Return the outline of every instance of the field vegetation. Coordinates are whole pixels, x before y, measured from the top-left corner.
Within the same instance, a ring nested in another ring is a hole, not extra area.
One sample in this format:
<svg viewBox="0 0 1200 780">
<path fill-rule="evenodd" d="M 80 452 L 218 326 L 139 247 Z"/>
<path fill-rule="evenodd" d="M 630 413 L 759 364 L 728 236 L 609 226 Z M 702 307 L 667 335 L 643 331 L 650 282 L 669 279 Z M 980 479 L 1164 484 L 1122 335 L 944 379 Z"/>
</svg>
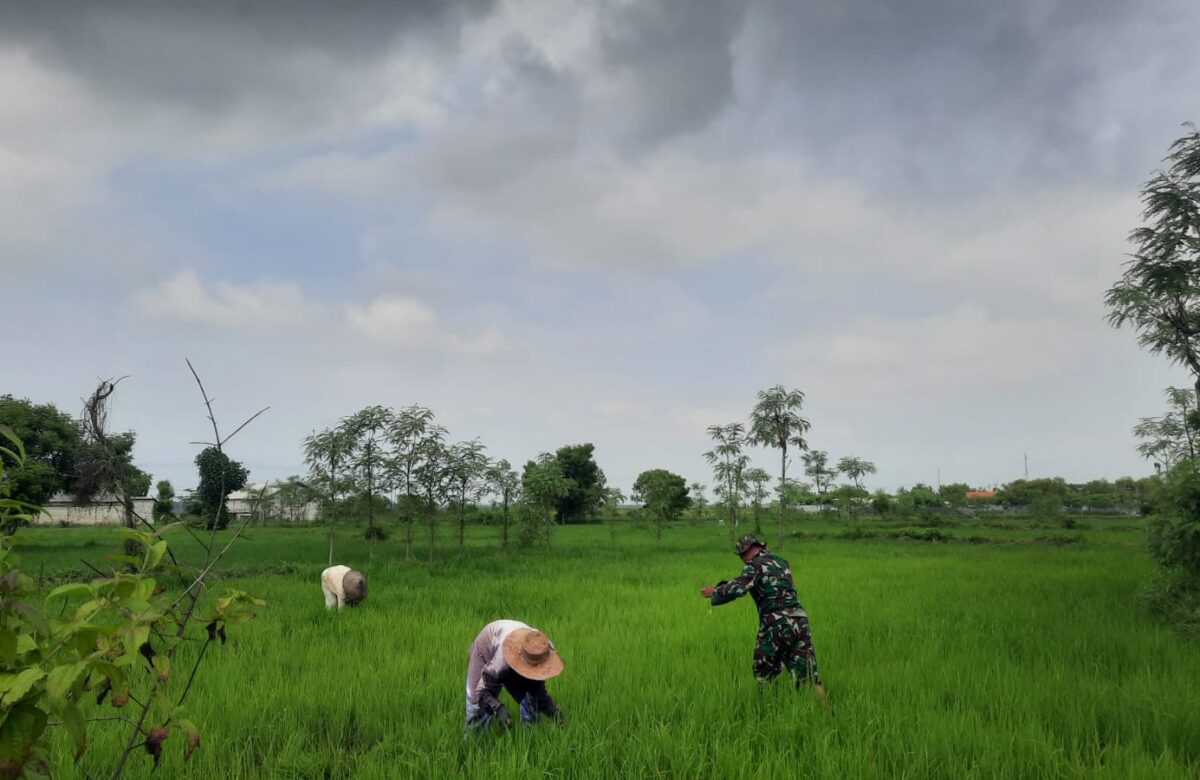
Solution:
<svg viewBox="0 0 1200 780">
<path fill-rule="evenodd" d="M 385 541 L 364 539 L 365 525 L 351 524 L 339 540 L 338 558 L 362 567 L 370 579 L 370 599 L 360 608 L 332 614 L 324 609 L 317 578 L 328 555 L 326 533 L 319 526 L 251 527 L 228 554 L 224 584 L 264 597 L 270 605 L 206 658 L 203 683 L 192 692 L 187 715 L 202 729 L 202 746 L 184 764 L 182 744 L 165 743 L 160 775 L 174 777 L 800 777 L 1195 777 L 1200 771 L 1200 707 L 1195 707 L 1200 658 L 1193 643 L 1148 618 L 1136 597 L 1152 568 L 1139 520 L 1089 517 L 1068 531 L 1057 522 L 1008 517 L 947 519 L 934 528 L 911 520 L 861 519 L 849 526 L 834 514 L 790 516 L 788 550 L 836 714 L 831 715 L 811 694 L 780 683 L 761 690 L 749 672 L 755 617 L 749 601 L 713 609 L 696 591 L 737 571 L 726 528 L 711 520 L 659 527 L 623 512 L 607 524 L 558 528 L 553 548 L 500 548 L 500 525 L 466 524 L 464 548 L 442 550 L 431 564 L 419 553 L 407 560 L 402 533 Z M 462 724 L 466 648 L 481 625 L 500 616 L 520 618 L 545 630 L 557 642 L 568 668 L 551 686 L 566 715 L 566 724 L 464 738 Z M 98 562 L 121 545 L 117 529 L 29 529 L 21 530 L 18 547 L 27 567 L 49 582 L 88 576 L 81 559 Z M 55 734 L 55 776 L 82 777 L 120 748 L 121 734 L 96 727 L 82 762 L 75 768 L 66 733 Z M 130 762 L 126 776 L 150 776 L 150 762 Z M 186 558 L 191 538 L 178 536 L 177 552 Z M 442 522 L 458 524 L 452 509 Z"/>
</svg>

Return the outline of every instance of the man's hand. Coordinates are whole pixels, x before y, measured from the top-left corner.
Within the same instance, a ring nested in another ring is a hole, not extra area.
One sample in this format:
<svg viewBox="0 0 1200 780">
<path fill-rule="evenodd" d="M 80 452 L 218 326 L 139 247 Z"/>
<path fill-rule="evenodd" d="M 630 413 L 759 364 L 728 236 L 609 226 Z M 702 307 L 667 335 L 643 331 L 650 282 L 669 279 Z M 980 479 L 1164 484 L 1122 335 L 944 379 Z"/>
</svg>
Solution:
<svg viewBox="0 0 1200 780">
<path fill-rule="evenodd" d="M 513 724 L 512 718 L 506 706 L 501 705 L 494 715 L 494 719 L 502 726 L 505 728 L 510 728 Z"/>
<path fill-rule="evenodd" d="M 700 591 L 700 594 L 705 598 L 711 598 L 713 594 L 714 590 L 714 586 L 704 586 Z"/>
</svg>

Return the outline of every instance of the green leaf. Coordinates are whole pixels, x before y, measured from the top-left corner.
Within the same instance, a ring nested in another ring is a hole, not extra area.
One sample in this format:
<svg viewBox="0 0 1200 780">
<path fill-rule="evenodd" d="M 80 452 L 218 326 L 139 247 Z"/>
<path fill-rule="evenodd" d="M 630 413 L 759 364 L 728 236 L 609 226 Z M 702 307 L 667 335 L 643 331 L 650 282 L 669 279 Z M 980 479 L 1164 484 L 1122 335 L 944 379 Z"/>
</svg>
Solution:
<svg viewBox="0 0 1200 780">
<path fill-rule="evenodd" d="M 200 734 L 197 728 L 193 722 L 187 719 L 178 719 L 174 725 L 183 733 L 185 740 L 185 753 L 184 757 L 185 761 L 189 758 L 192 753 L 200 744 Z"/>
<path fill-rule="evenodd" d="M 46 690 L 50 704 L 57 710 L 67 706 L 69 695 L 81 676 L 87 669 L 87 662 L 79 662 L 56 667 L 50 672 L 47 678 Z"/>
<path fill-rule="evenodd" d="M 22 634 L 17 637 L 17 642 L 16 651 L 18 655 L 23 655 L 37 649 L 37 644 L 33 637 L 27 634 Z"/>
<path fill-rule="evenodd" d="M 22 441 L 8 425 L 0 424 L 0 435 L 13 444 L 17 452 L 13 455 L 18 462 L 26 460 L 26 453 Z"/>
<path fill-rule="evenodd" d="M 15 662 L 18 642 L 16 633 L 8 629 L 0 629 L 0 661 L 7 667 L 11 667 Z"/>
<path fill-rule="evenodd" d="M 11 706 L 22 699 L 46 674 L 40 667 L 29 667 L 14 675 L 6 675 L 8 679 L 0 680 L 0 691 L 4 694 L 0 700 L 0 706 Z"/>
<path fill-rule="evenodd" d="M 51 591 L 46 598 L 47 602 L 53 599 L 60 598 L 87 597 L 91 597 L 93 593 L 91 586 L 83 583 L 68 583 L 58 587 Z"/>
<path fill-rule="evenodd" d="M 153 656 L 152 665 L 157 672 L 159 681 L 166 682 L 170 679 L 170 660 L 164 653 L 160 653 Z"/>
<path fill-rule="evenodd" d="M 36 632 L 47 636 L 51 634 L 50 625 L 41 610 L 31 604 L 21 601 L 13 601 L 8 604 L 10 610 L 21 616 Z"/>
<path fill-rule="evenodd" d="M 105 603 L 103 599 L 92 599 L 94 600 L 82 603 L 76 610 L 73 616 L 73 620 L 78 622 L 85 621 L 101 609 Z"/>
<path fill-rule="evenodd" d="M 109 661 L 95 661 L 90 665 L 93 671 L 109 680 L 111 687 L 112 697 L 111 704 L 115 707 L 121 707 L 128 701 L 130 684 L 124 670 Z"/>
<path fill-rule="evenodd" d="M 85 724 L 79 710 L 73 703 L 59 711 L 63 725 L 72 738 L 75 745 L 74 758 L 77 764 L 86 749 L 86 733 Z"/>
<path fill-rule="evenodd" d="M 30 756 L 31 751 L 45 729 L 48 718 L 47 713 L 29 703 L 22 703 L 11 709 L 0 728 L 0 775 L 14 778 L 20 776 Z"/>
<path fill-rule="evenodd" d="M 168 542 L 163 540 L 150 545 L 148 549 L 146 570 L 150 570 L 156 568 L 159 564 L 167 550 Z"/>
<path fill-rule="evenodd" d="M 78 656 L 85 657 L 97 653 L 98 639 L 102 631 L 99 628 L 92 626 L 82 626 L 77 629 L 69 640 L 68 645 Z"/>
</svg>

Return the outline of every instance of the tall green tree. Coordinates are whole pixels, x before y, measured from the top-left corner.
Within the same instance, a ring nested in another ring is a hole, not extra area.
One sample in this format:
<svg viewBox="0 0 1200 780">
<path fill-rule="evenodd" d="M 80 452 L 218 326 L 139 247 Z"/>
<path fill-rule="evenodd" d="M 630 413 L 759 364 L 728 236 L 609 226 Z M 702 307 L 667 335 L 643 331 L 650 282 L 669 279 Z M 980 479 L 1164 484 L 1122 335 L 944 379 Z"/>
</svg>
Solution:
<svg viewBox="0 0 1200 780">
<path fill-rule="evenodd" d="M 174 520 L 174 509 L 175 491 L 172 484 L 169 480 L 160 480 L 156 486 L 156 494 L 152 510 L 153 521 L 157 525 Z"/>
<path fill-rule="evenodd" d="M 607 510 L 607 520 L 609 527 L 611 540 L 615 543 L 616 535 L 616 525 L 620 515 L 620 508 L 628 498 L 619 488 L 614 486 L 605 489 L 604 500 L 604 505 Z"/>
<path fill-rule="evenodd" d="M 387 433 L 393 422 L 394 416 L 391 408 L 375 405 L 363 409 L 342 421 L 339 428 L 351 446 L 349 463 L 360 495 L 366 495 L 368 521 L 367 538 L 377 538 L 382 535 L 374 523 L 374 497 L 377 489 L 387 487 L 387 473 L 385 467 L 389 458 Z"/>
<path fill-rule="evenodd" d="M 501 545 L 502 549 L 507 549 L 509 537 L 511 505 L 520 498 L 521 484 L 521 478 L 506 459 L 499 459 L 492 464 L 487 471 L 487 483 L 493 495 L 498 499 L 502 509 L 502 528 Z"/>
<path fill-rule="evenodd" d="M 748 487 L 748 495 L 750 499 L 756 534 L 762 534 L 761 515 L 763 506 L 769 494 L 767 484 L 772 476 L 764 469 L 755 467 L 745 470 L 744 477 Z"/>
<path fill-rule="evenodd" d="M 484 445 L 477 439 L 456 443 L 447 449 L 447 467 L 455 498 L 458 504 L 458 515 L 459 547 L 463 548 L 465 544 L 465 520 L 467 503 L 477 501 L 479 497 L 479 490 L 486 485 L 486 475 L 489 464 Z"/>
<path fill-rule="evenodd" d="M 325 518 L 328 528 L 328 561 L 331 566 L 334 560 L 335 528 L 337 500 L 344 488 L 344 475 L 351 452 L 351 443 L 340 428 L 329 428 L 305 438 L 303 443 L 305 462 L 309 469 L 310 484 L 321 494 L 325 504 Z"/>
<path fill-rule="evenodd" d="M 966 505 L 966 493 L 970 491 L 970 486 L 965 483 L 950 483 L 939 486 L 937 493 L 940 499 L 954 508 L 958 508 Z"/>
<path fill-rule="evenodd" d="M 712 468 L 716 485 L 713 489 L 726 505 L 729 512 L 731 538 L 736 536 L 738 525 L 738 509 L 742 493 L 745 487 L 744 472 L 749 463 L 749 457 L 743 452 L 746 443 L 745 428 L 741 423 L 708 426 L 707 433 L 715 443 L 712 449 L 704 453 L 704 458 Z"/>
<path fill-rule="evenodd" d="M 228 524 L 228 515 L 225 502 L 229 494 L 244 487 L 248 479 L 249 473 L 245 467 L 230 458 L 216 446 L 210 446 L 201 451 L 195 458 L 199 473 L 199 482 L 196 493 L 209 528 L 224 529 Z"/>
<path fill-rule="evenodd" d="M 554 453 L 563 477 L 570 481 L 567 492 L 556 502 L 557 521 L 561 524 L 581 523 L 590 520 L 602 505 L 606 486 L 606 477 L 594 459 L 594 445 L 590 443 L 562 446 Z"/>
<path fill-rule="evenodd" d="M 1142 188 L 1141 195 L 1143 225 L 1129 234 L 1133 250 L 1122 277 L 1106 294 L 1110 323 L 1117 327 L 1128 325 L 1134 329 L 1142 346 L 1188 369 L 1200 400 L 1200 132 L 1191 125 L 1190 131 L 1171 144 L 1163 166 Z"/>
<path fill-rule="evenodd" d="M 525 529 L 530 532 L 524 535 L 524 541 L 530 543 L 542 534 L 548 550 L 551 545 L 551 534 L 555 516 L 561 500 L 575 488 L 573 481 L 564 474 L 561 462 L 558 458 L 547 453 L 541 453 L 537 459 L 526 462 L 522 475 L 522 485 L 524 497 L 530 508 L 530 516 L 538 523 Z"/>
<path fill-rule="evenodd" d="M 839 459 L 835 471 L 849 477 L 857 489 L 863 489 L 862 479 L 867 475 L 878 473 L 875 464 L 860 458 L 852 456 L 846 456 Z"/>
<path fill-rule="evenodd" d="M 1138 441 L 1137 450 L 1140 455 L 1160 465 L 1164 469 L 1169 471 L 1176 462 L 1197 457 L 1197 445 L 1200 441 L 1200 414 L 1197 410 L 1195 392 L 1189 389 L 1170 387 L 1164 391 L 1167 399 L 1167 410 L 1162 416 L 1142 418 L 1132 430 Z"/>
<path fill-rule="evenodd" d="M 805 474 L 812 480 L 818 495 L 823 496 L 828 490 L 838 473 L 835 469 L 830 467 L 828 453 L 824 451 L 815 450 L 807 452 L 802 456 Z"/>
<path fill-rule="evenodd" d="M 429 424 L 417 446 L 417 463 L 413 475 L 422 497 L 423 508 L 429 531 L 430 542 L 428 560 L 433 561 L 436 545 L 436 530 L 439 508 L 447 501 L 452 483 L 452 475 L 449 465 L 448 451 L 445 442 L 447 432 L 444 427 L 434 424 Z"/>
<path fill-rule="evenodd" d="M 689 487 L 692 504 L 696 511 L 696 517 L 699 522 L 703 522 L 704 518 L 704 509 L 708 506 L 708 501 L 705 495 L 705 486 L 697 481 L 694 481 Z"/>
<path fill-rule="evenodd" d="M 400 516 L 406 527 L 405 542 L 405 558 L 411 557 L 414 522 L 423 505 L 422 490 L 416 477 L 416 471 L 421 462 L 425 441 L 436 421 L 433 410 L 414 404 L 398 410 L 388 431 L 392 454 L 388 462 L 390 478 L 398 492 L 398 505 Z"/>
<path fill-rule="evenodd" d="M 10 395 L 0 395 L 0 425 L 5 425 L 24 444 L 26 457 L 22 469 L 12 469 L 13 461 L 9 460 L 9 487 L 12 499 L 40 505 L 56 494 L 71 492 L 76 470 L 76 456 L 82 444 L 79 427 L 74 419 L 51 404 L 35 404 L 26 399 L 17 399 Z"/>
<path fill-rule="evenodd" d="M 639 474 L 633 486 L 633 497 L 644 504 L 644 508 L 655 520 L 657 538 L 661 540 L 663 528 L 672 521 L 677 519 L 691 504 L 687 484 L 683 477 L 664 469 L 650 469 Z"/>
<path fill-rule="evenodd" d="M 788 390 L 781 384 L 758 393 L 758 399 L 751 415 L 751 425 L 748 439 L 750 443 L 778 449 L 780 454 L 779 499 L 779 537 L 776 546 L 781 549 L 784 542 L 787 495 L 783 488 L 787 481 L 788 451 L 789 445 L 802 452 L 808 447 L 803 435 L 810 430 L 810 422 L 800 415 L 804 398 L 803 392 L 797 389 Z"/>
</svg>

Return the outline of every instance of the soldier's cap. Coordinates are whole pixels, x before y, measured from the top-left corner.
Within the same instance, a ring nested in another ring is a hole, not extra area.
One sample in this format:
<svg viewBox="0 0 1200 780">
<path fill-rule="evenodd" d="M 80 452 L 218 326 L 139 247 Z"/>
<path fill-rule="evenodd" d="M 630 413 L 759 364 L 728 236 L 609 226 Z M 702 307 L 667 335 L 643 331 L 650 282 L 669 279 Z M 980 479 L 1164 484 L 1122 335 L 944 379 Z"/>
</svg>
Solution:
<svg viewBox="0 0 1200 780">
<path fill-rule="evenodd" d="M 355 570 L 351 570 L 344 575 L 342 582 L 345 603 L 350 606 L 354 606 L 366 599 L 367 593 L 367 582 L 365 576 L 362 572 Z"/>
<path fill-rule="evenodd" d="M 517 628 L 510 632 L 502 643 L 501 649 L 504 659 L 513 670 L 526 679 L 535 680 L 547 680 L 563 672 L 564 664 L 549 638 L 539 630 L 528 628 Z"/>
<path fill-rule="evenodd" d="M 756 536 L 747 534 L 738 539 L 735 545 L 735 551 L 739 556 L 751 549 L 755 547 L 766 548 L 765 543 L 758 539 Z"/>
</svg>

